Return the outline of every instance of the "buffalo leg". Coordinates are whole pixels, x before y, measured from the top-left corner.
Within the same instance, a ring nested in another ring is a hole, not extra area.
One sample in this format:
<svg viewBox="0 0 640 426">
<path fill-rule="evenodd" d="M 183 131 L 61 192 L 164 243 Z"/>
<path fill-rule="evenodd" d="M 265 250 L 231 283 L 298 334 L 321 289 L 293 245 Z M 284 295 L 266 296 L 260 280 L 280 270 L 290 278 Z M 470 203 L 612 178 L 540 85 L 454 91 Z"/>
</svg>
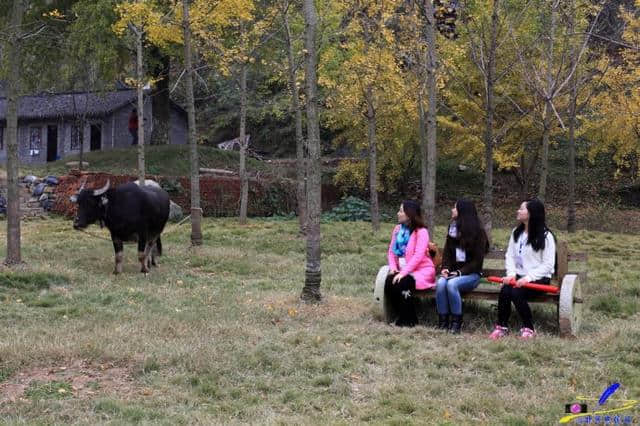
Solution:
<svg viewBox="0 0 640 426">
<path fill-rule="evenodd" d="M 147 242 L 145 236 L 139 234 L 138 239 L 138 259 L 141 265 L 141 273 L 149 273 L 148 263 L 148 259 Z"/>
<path fill-rule="evenodd" d="M 161 256 L 162 254 L 162 245 L 160 236 L 158 236 L 154 243 L 151 258 L 151 265 L 153 266 L 157 266 L 156 259 L 157 256 Z"/>
<path fill-rule="evenodd" d="M 153 246 L 151 252 L 151 266 L 153 267 L 157 267 L 156 259 L 157 251 L 157 241 L 155 242 Z"/>
<path fill-rule="evenodd" d="M 146 264 L 148 269 L 150 269 L 152 265 L 153 254 L 154 246 L 155 245 L 153 241 L 149 241 L 146 245 L 145 250 L 145 258 Z"/>
<path fill-rule="evenodd" d="M 112 242 L 114 247 L 115 255 L 115 267 L 113 273 L 116 274 L 122 273 L 123 263 L 123 243 L 121 240 L 112 238 Z"/>
<path fill-rule="evenodd" d="M 158 256 L 162 256 L 162 246 L 161 239 L 160 235 L 159 235 L 156 240 L 156 244 L 157 254 Z"/>
</svg>

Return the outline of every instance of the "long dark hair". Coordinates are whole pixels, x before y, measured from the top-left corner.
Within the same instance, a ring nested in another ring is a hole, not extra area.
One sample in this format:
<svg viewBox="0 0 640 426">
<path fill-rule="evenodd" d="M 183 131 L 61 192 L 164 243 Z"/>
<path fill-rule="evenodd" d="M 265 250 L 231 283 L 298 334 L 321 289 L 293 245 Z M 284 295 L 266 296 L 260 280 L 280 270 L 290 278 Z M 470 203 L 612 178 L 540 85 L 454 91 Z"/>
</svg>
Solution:
<svg viewBox="0 0 640 426">
<path fill-rule="evenodd" d="M 485 251 L 488 251 L 488 239 L 486 233 L 480 220 L 474 202 L 464 199 L 459 199 L 455 204 L 458 214 L 455 221 L 460 241 L 460 246 L 465 250 L 472 250 L 476 247 L 481 246 Z"/>
<path fill-rule="evenodd" d="M 534 251 L 544 250 L 546 243 L 546 233 L 550 231 L 546 224 L 546 218 L 544 205 L 539 199 L 531 199 L 526 201 L 526 207 L 529 214 L 527 244 L 531 245 Z M 524 223 L 521 223 L 513 232 L 514 241 L 517 241 L 519 237 L 525 229 Z"/>
<path fill-rule="evenodd" d="M 421 215 L 421 209 L 419 203 L 413 200 L 404 200 L 402 203 L 403 210 L 409 219 L 409 223 L 407 225 L 411 232 L 419 228 L 427 228 Z"/>
</svg>

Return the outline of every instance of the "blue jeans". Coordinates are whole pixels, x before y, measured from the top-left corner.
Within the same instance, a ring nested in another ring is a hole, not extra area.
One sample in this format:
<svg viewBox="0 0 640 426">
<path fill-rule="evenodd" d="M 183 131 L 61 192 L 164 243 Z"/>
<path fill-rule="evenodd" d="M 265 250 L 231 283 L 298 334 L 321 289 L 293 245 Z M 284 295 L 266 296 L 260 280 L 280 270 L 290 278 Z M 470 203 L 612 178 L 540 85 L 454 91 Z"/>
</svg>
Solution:
<svg viewBox="0 0 640 426">
<path fill-rule="evenodd" d="M 479 284 L 480 276 L 476 272 L 468 275 L 463 275 L 459 277 L 448 279 L 442 277 L 438 279 L 436 289 L 436 301 L 438 314 L 445 314 L 462 315 L 462 301 L 460 293 L 470 291 L 476 288 Z"/>
</svg>

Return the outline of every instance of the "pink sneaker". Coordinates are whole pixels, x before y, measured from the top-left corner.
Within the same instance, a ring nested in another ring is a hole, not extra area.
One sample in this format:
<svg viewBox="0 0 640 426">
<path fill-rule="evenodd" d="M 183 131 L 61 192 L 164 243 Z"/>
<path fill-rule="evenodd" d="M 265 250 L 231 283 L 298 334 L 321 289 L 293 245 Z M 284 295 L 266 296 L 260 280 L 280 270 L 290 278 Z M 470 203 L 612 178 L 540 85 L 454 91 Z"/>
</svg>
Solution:
<svg viewBox="0 0 640 426">
<path fill-rule="evenodd" d="M 535 331 L 529 328 L 528 328 L 525 327 L 520 330 L 520 339 L 525 340 L 527 340 L 535 337 L 536 335 Z"/>
<path fill-rule="evenodd" d="M 503 327 L 499 325 L 496 325 L 494 330 L 493 331 L 489 336 L 489 338 L 493 340 L 497 340 L 503 337 L 505 337 L 508 332 L 508 328 L 507 327 Z"/>
</svg>

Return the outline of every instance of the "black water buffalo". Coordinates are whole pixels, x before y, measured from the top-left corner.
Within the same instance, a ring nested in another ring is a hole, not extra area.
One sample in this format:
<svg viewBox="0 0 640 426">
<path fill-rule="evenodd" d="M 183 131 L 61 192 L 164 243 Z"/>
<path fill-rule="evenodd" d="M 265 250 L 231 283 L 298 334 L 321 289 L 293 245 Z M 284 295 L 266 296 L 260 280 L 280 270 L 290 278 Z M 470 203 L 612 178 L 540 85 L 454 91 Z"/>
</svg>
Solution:
<svg viewBox="0 0 640 426">
<path fill-rule="evenodd" d="M 168 219 L 170 206 L 169 196 L 166 191 L 158 187 L 146 186 L 141 187 L 134 183 L 128 183 L 111 189 L 109 180 L 103 188 L 94 190 L 84 188 L 84 182 L 77 195 L 71 196 L 71 201 L 77 203 L 78 211 L 73 224 L 74 229 L 83 229 L 92 224 L 98 222 L 109 229 L 115 252 L 115 265 L 114 274 L 122 273 L 123 253 L 123 241 L 138 241 L 138 258 L 141 264 L 141 272 L 147 273 L 151 265 L 155 266 L 155 253 L 162 255 L 162 246 L 160 236 Z"/>
</svg>

